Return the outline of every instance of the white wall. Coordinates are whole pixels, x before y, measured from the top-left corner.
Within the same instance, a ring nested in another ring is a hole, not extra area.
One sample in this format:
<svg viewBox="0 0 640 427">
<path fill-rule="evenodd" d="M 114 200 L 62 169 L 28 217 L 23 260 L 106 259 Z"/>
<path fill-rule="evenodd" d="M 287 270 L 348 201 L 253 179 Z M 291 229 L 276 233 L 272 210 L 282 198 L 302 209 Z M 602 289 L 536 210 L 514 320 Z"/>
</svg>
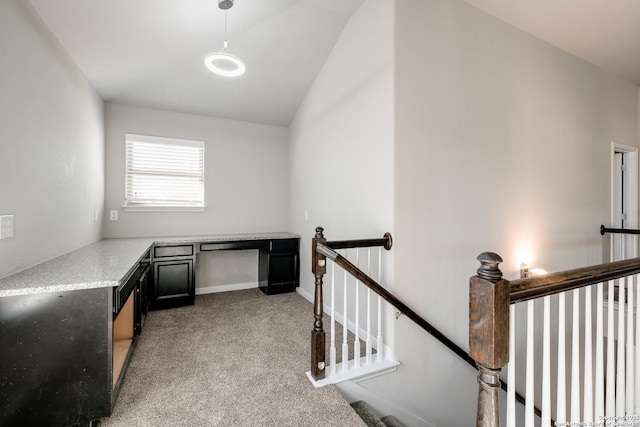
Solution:
<svg viewBox="0 0 640 427">
<path fill-rule="evenodd" d="M 290 229 L 301 235 L 301 288 L 308 293 L 313 293 L 313 280 L 310 263 L 310 242 L 316 226 L 323 226 L 328 240 L 380 237 L 387 231 L 393 232 L 393 3 L 369 0 L 352 16 L 290 125 Z"/>
<path fill-rule="evenodd" d="M 396 3 L 395 255 L 395 289 L 398 294 L 464 348 L 468 348 L 468 279 L 478 267 L 475 257 L 486 249 L 500 253 L 505 261 L 501 268 L 512 279 L 522 261 L 552 271 L 602 262 L 600 224 L 610 221 L 610 159 L 611 141 L 637 146 L 637 90 L 634 84 L 618 78 L 492 18 L 457 0 L 407 0 Z M 403 366 L 390 382 L 374 381 L 368 385 L 388 394 L 394 400 L 406 403 L 412 411 L 440 426 L 472 425 L 475 415 L 476 386 L 472 370 L 448 356 L 441 346 L 402 319 L 396 330 L 397 355 Z"/>
<path fill-rule="evenodd" d="M 0 214 L 15 214 L 15 238 L 0 241 L 0 277 L 101 239 L 102 216 L 104 199 L 104 146 L 103 103 L 73 63 L 30 8 L 27 2 L 16 0 L 3 0 L 0 4 L 0 147 Z M 98 221 L 94 223 L 94 211 L 98 211 Z"/>
<path fill-rule="evenodd" d="M 107 103 L 106 108 L 106 198 L 105 237 L 162 236 L 191 235 L 221 233 L 284 231 L 288 230 L 288 147 L 287 142 L 288 130 L 285 128 L 186 114 Z M 205 141 L 205 203 L 207 207 L 204 212 L 126 212 L 121 209 L 125 195 L 125 133 L 172 137 Z M 108 210 L 119 210 L 119 221 L 109 221 Z"/>
<path fill-rule="evenodd" d="M 105 237 L 164 236 L 281 231 L 288 231 L 288 132 L 286 128 L 107 103 L 106 108 L 106 190 Z M 207 207 L 204 212 L 126 212 L 121 209 L 125 195 L 125 133 L 172 137 L 205 141 L 205 203 Z M 258 284 L 256 251 L 235 251 L 228 253 L 199 255 L 196 272 L 196 287 L 214 290 L 216 286 Z M 109 210 L 119 210 L 119 221 L 109 221 Z"/>
</svg>

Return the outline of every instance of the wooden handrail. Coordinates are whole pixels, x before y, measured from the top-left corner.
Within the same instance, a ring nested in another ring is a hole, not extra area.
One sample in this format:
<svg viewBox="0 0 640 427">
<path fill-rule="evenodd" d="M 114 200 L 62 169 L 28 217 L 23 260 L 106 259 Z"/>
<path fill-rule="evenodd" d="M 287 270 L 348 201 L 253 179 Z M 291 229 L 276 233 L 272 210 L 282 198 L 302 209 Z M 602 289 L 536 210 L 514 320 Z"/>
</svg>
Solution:
<svg viewBox="0 0 640 427">
<path fill-rule="evenodd" d="M 316 237 L 313 240 L 313 263 L 318 265 L 314 272 L 323 269 L 326 274 L 326 258 L 330 259 L 365 285 L 435 338 L 474 369 L 477 369 L 477 362 L 463 349 L 387 290 L 333 249 L 343 249 L 359 247 L 370 247 L 381 246 L 388 250 L 392 247 L 392 238 L 390 233 L 386 233 L 382 239 L 367 239 L 340 241 L 325 241 L 322 227 L 316 227 Z M 312 334 L 312 359 L 312 375 L 316 380 L 324 377 L 324 331 L 321 332 L 323 342 L 321 350 L 316 344 L 319 330 Z M 316 304 L 315 314 L 317 326 L 317 319 L 322 319 L 321 305 Z M 516 392 L 515 397 L 518 402 L 524 405 L 527 401 L 520 393 Z M 499 379 L 500 389 L 507 391 L 507 383 Z M 534 411 L 537 416 L 542 415 L 539 407 L 534 407 Z M 318 287 L 316 287 L 316 301 L 318 301 Z M 320 286 L 320 302 L 322 298 L 321 285 Z M 323 369 L 318 369 L 319 365 Z"/>
<path fill-rule="evenodd" d="M 613 228 L 608 228 L 601 224 L 600 229 L 600 234 L 603 235 L 606 233 L 615 234 L 629 234 L 636 235 L 640 234 L 640 230 L 639 229 L 635 229 Z"/>
<path fill-rule="evenodd" d="M 640 258 L 626 260 L 606 263 L 538 276 L 534 276 L 527 278 L 510 281 L 510 303 L 513 304 L 532 299 L 604 282 L 638 273 L 640 273 Z"/>
<path fill-rule="evenodd" d="M 383 247 L 387 250 L 391 249 L 393 243 L 392 239 L 391 234 L 387 232 L 381 239 L 364 239 L 352 240 L 334 241 L 330 241 L 326 242 L 327 246 L 333 249 L 344 249 L 366 247 Z"/>
<path fill-rule="evenodd" d="M 487 252 L 480 255 L 477 259 L 482 263 L 476 274 L 470 281 L 470 299 L 469 330 L 471 355 L 478 365 L 478 378 L 480 385 L 478 400 L 478 425 L 498 425 L 498 411 L 496 390 L 496 380 L 502 367 L 506 365 L 509 358 L 508 349 L 508 333 L 510 320 L 507 314 L 509 305 L 529 300 L 601 283 L 640 273 L 640 258 L 604 263 L 596 265 L 509 281 L 502 278 L 502 274 L 498 267 L 502 259 L 495 253 Z"/>
<path fill-rule="evenodd" d="M 363 272 L 348 260 L 331 248 L 325 245 L 319 244 L 317 247 L 317 251 L 334 262 L 401 312 L 455 353 L 474 368 L 476 367 L 474 359 L 470 357 L 468 353 L 452 341 L 445 335 L 410 308 L 391 293 Z"/>
</svg>

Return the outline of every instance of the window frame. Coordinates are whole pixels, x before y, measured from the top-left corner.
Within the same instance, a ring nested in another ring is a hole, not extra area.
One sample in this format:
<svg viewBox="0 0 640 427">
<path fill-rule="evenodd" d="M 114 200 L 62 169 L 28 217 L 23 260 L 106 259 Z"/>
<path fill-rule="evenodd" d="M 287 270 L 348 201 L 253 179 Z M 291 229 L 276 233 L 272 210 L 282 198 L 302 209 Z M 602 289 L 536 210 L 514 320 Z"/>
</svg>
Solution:
<svg viewBox="0 0 640 427">
<path fill-rule="evenodd" d="M 205 157 L 206 142 L 202 140 L 195 140 L 167 137 L 163 137 L 129 133 L 125 133 L 125 176 L 124 189 L 125 193 L 124 202 L 122 206 L 123 210 L 129 212 L 201 212 L 206 210 L 205 187 L 206 182 Z M 129 156 L 128 151 L 129 143 L 139 142 L 155 144 L 163 144 L 167 145 L 199 147 L 201 150 L 202 162 L 201 166 L 202 170 L 202 204 L 197 205 L 161 204 L 129 204 L 128 191 L 130 170 L 129 167 Z"/>
</svg>

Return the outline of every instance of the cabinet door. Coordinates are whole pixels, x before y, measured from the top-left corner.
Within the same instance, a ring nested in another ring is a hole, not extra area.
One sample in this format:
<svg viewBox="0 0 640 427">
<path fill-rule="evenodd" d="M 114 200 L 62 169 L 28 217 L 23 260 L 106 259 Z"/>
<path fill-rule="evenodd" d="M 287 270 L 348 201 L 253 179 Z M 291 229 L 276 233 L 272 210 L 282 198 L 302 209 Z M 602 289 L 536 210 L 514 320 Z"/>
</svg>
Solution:
<svg viewBox="0 0 640 427">
<path fill-rule="evenodd" d="M 136 335 L 140 335 L 149 307 L 149 295 L 151 283 L 151 269 L 147 268 L 140 278 L 137 290 L 137 304 L 138 308 L 136 311 Z"/>
<path fill-rule="evenodd" d="M 299 267 L 298 253 L 286 252 L 288 253 L 272 253 L 268 255 L 268 282 L 267 289 L 262 290 L 269 294 L 293 291 L 298 285 L 298 279 L 299 275 L 298 271 Z"/>
<path fill-rule="evenodd" d="M 185 260 L 161 261 L 154 262 L 153 284 L 154 282 L 152 299 L 150 302 L 150 309 L 158 309 L 193 304 L 195 295 L 193 273 L 193 259 L 187 259 Z"/>
</svg>

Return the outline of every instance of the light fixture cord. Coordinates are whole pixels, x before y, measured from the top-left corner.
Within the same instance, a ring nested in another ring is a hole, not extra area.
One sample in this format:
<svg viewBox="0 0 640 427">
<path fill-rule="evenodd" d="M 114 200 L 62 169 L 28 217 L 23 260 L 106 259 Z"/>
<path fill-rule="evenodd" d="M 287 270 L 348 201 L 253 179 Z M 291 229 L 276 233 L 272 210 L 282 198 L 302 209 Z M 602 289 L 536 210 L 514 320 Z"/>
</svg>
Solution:
<svg viewBox="0 0 640 427">
<path fill-rule="evenodd" d="M 224 37 L 223 48 L 221 51 L 221 52 L 228 47 L 227 34 L 227 12 L 225 9 L 225 22 Z"/>
</svg>

